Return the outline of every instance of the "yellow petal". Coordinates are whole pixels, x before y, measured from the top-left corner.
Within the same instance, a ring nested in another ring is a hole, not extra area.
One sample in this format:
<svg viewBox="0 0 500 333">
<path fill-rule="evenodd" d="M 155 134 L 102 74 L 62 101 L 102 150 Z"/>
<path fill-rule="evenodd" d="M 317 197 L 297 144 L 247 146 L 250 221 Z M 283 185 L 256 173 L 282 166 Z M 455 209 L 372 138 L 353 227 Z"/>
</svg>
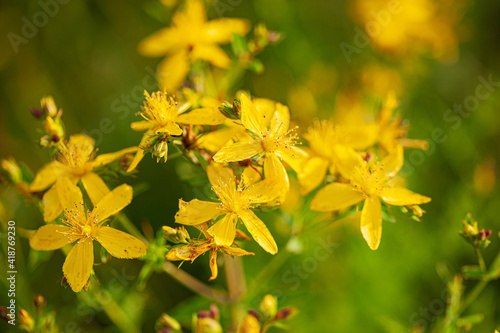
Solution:
<svg viewBox="0 0 500 333">
<path fill-rule="evenodd" d="M 234 256 L 254 255 L 254 253 L 245 251 L 244 249 L 232 247 L 223 247 L 222 250 L 228 254 Z"/>
<path fill-rule="evenodd" d="M 56 182 L 44 195 L 42 200 L 44 220 L 46 222 L 50 222 L 57 218 L 63 211 L 63 207 L 59 198 L 57 186 L 58 182 Z"/>
<path fill-rule="evenodd" d="M 418 205 L 430 202 L 431 198 L 421 195 L 404 188 L 392 187 L 387 187 L 382 190 L 381 197 L 387 203 L 392 205 L 401 206 Z"/>
<path fill-rule="evenodd" d="M 242 133 L 241 129 L 233 128 L 226 128 L 207 133 L 199 136 L 196 143 L 198 147 L 203 148 L 211 152 L 215 152 L 219 151 L 222 147 L 226 145 L 232 140 L 238 136 L 238 134 Z"/>
<path fill-rule="evenodd" d="M 175 27 L 170 28 L 165 28 L 158 31 L 150 35 L 144 39 L 139 43 L 138 48 L 139 53 L 143 55 L 152 57 L 161 56 L 166 54 L 176 46 L 180 41 L 180 35 L 179 30 Z"/>
<path fill-rule="evenodd" d="M 270 123 L 270 133 L 269 135 L 273 136 L 277 136 L 285 134 L 288 130 L 289 126 L 290 116 L 288 107 L 283 105 L 279 103 L 276 103 L 276 108 L 273 116 Z"/>
<path fill-rule="evenodd" d="M 211 272 L 211 276 L 209 279 L 209 281 L 211 281 L 217 278 L 218 274 L 217 255 L 217 250 L 215 249 L 213 249 L 211 255 L 209 265 Z"/>
<path fill-rule="evenodd" d="M 257 166 L 246 166 L 241 176 L 241 180 L 245 186 L 249 186 L 256 183 L 257 182 L 262 180 L 263 178 L 262 172 L 263 172 L 262 168 Z"/>
<path fill-rule="evenodd" d="M 231 65 L 231 60 L 223 50 L 218 46 L 214 44 L 199 44 L 194 47 L 191 52 L 191 56 L 193 61 L 201 59 L 211 63 L 213 65 L 222 68 L 227 68 Z"/>
<path fill-rule="evenodd" d="M 260 137 L 263 137 L 263 135 L 267 134 L 267 128 L 266 124 L 269 120 L 266 121 L 266 119 L 262 113 L 258 111 L 258 110 L 249 98 L 245 94 L 241 94 L 240 98 L 241 102 L 241 120 L 244 127 Z"/>
<path fill-rule="evenodd" d="M 136 147 L 129 147 L 113 153 L 109 153 L 100 155 L 96 157 L 94 161 L 92 163 L 92 168 L 94 168 L 106 165 L 122 157 L 123 155 L 136 152 L 138 148 Z"/>
<path fill-rule="evenodd" d="M 189 24 L 190 25 L 197 26 L 202 23 L 206 22 L 206 10 L 204 4 L 202 0 L 189 0 L 185 2 L 184 11 L 176 13 L 173 18 L 175 25 Z"/>
<path fill-rule="evenodd" d="M 334 153 L 333 157 L 335 165 L 340 173 L 344 178 L 349 179 L 352 177 L 352 173 L 357 165 L 365 163 L 364 162 L 360 155 L 353 149 L 349 147 L 340 145 L 336 145 L 333 149 L 333 153 Z"/>
<path fill-rule="evenodd" d="M 214 108 L 201 108 L 190 111 L 181 115 L 177 117 L 176 122 L 187 124 L 200 125 L 217 125 L 225 123 L 226 118 L 216 107 Z"/>
<path fill-rule="evenodd" d="M 239 35 L 244 35 L 248 32 L 250 28 L 250 24 L 247 20 L 227 18 L 219 19 L 212 20 L 208 22 L 203 25 L 203 33 L 202 35 L 205 42 L 209 43 L 213 43 L 222 44 L 230 42 L 233 38 L 235 33 Z"/>
<path fill-rule="evenodd" d="M 69 238 L 63 233 L 67 233 L 70 227 L 59 225 L 50 224 L 52 225 L 45 225 L 39 228 L 30 238 L 29 243 L 32 248 L 39 251 L 47 251 L 59 249 L 70 243 Z"/>
<path fill-rule="evenodd" d="M 127 172 L 130 172 L 136 169 L 136 168 L 144 156 L 144 150 L 140 149 L 138 149 L 128 169 L 127 168 Z"/>
<path fill-rule="evenodd" d="M 361 215 L 361 220 L 360 225 L 363 236 L 372 250 L 376 250 L 380 244 L 382 229 L 382 220 L 381 205 L 380 200 L 376 197 L 369 197 L 365 200 L 363 209 Z"/>
<path fill-rule="evenodd" d="M 158 67 L 157 73 L 159 84 L 160 89 L 165 90 L 171 93 L 175 92 L 178 89 L 185 79 L 189 71 L 189 63 L 187 53 L 184 51 L 180 51 L 162 60 Z"/>
<path fill-rule="evenodd" d="M 131 235 L 122 231 L 109 227 L 104 226 L 102 227 L 98 227 L 93 229 L 92 237 L 96 240 L 106 249 L 108 253 L 117 258 L 125 258 L 127 259 L 143 257 L 146 253 L 147 247 L 142 241 Z"/>
<path fill-rule="evenodd" d="M 189 225 L 195 225 L 203 223 L 208 221 L 214 218 L 222 213 L 218 208 L 221 203 L 202 201 L 195 199 L 188 202 L 180 201 L 179 206 L 179 210 L 175 216 L 175 222 L 180 224 Z"/>
<path fill-rule="evenodd" d="M 168 135 L 177 136 L 182 135 L 183 132 L 179 125 L 178 125 L 172 121 L 164 126 L 157 128 L 155 131 L 156 135 L 158 133 L 167 133 Z"/>
<path fill-rule="evenodd" d="M 63 267 L 63 272 L 71 288 L 75 292 L 80 292 L 87 282 L 90 276 L 93 264 L 94 257 L 93 248 L 93 241 L 89 238 L 83 238 L 72 248 L 65 261 Z"/>
<path fill-rule="evenodd" d="M 238 212 L 238 215 L 241 219 L 245 225 L 247 229 L 252 235 L 255 241 L 266 251 L 272 254 L 276 254 L 278 250 L 276 243 L 274 239 L 268 229 L 262 221 L 250 210 L 243 210 Z"/>
<path fill-rule="evenodd" d="M 243 200 L 248 200 L 249 204 L 256 203 L 266 203 L 271 201 L 275 199 L 279 195 L 281 190 L 283 189 L 283 185 L 275 181 L 269 179 L 265 179 L 250 186 L 246 189 L 244 191 L 241 198 Z"/>
<path fill-rule="evenodd" d="M 285 199 L 290 186 L 288 175 L 285 168 L 277 156 L 273 154 L 267 153 L 264 163 L 264 168 L 265 178 L 272 181 L 276 182 L 279 189 L 277 197 L 278 202 L 284 202 Z"/>
<path fill-rule="evenodd" d="M 93 205 L 96 205 L 104 196 L 110 192 L 109 188 L 107 186 L 101 178 L 100 176 L 93 172 L 89 172 L 82 177 L 81 180 L 84 186 L 87 193 L 91 200 Z"/>
<path fill-rule="evenodd" d="M 339 144 L 347 146 L 357 150 L 363 150 L 371 146 L 376 142 L 379 129 L 378 125 L 374 123 L 370 124 L 366 124 L 360 125 L 355 128 L 350 128 L 343 136 L 339 138 Z"/>
<path fill-rule="evenodd" d="M 397 145 L 394 150 L 381 161 L 381 165 L 383 166 L 384 172 L 387 178 L 395 177 L 403 165 L 404 161 L 404 153 L 402 145 Z"/>
<path fill-rule="evenodd" d="M 51 185 L 60 177 L 70 172 L 64 165 L 57 161 L 52 161 L 41 168 L 38 172 L 33 182 L 30 186 L 30 191 L 35 192 L 42 191 Z"/>
<path fill-rule="evenodd" d="M 350 184 L 338 183 L 332 183 L 327 185 L 319 191 L 313 199 L 311 203 L 310 209 L 316 211 L 326 212 L 343 209 L 351 206 L 357 204 L 362 201 L 363 197 L 362 193 L 355 191 Z"/>
<path fill-rule="evenodd" d="M 208 233 L 213 237 L 215 242 L 217 246 L 230 246 L 234 241 L 236 230 L 237 215 L 230 213 L 224 216 L 211 227 L 208 229 Z"/>
<path fill-rule="evenodd" d="M 96 222 L 100 222 L 112 215 L 117 213 L 125 207 L 132 201 L 133 191 L 132 187 L 126 184 L 122 184 L 109 193 L 100 200 L 94 207 L 91 215 L 96 216 Z"/>
<path fill-rule="evenodd" d="M 79 161 L 88 161 L 90 156 L 94 150 L 95 144 L 94 139 L 86 135 L 82 134 L 78 134 L 70 137 L 68 145 L 69 150 L 78 157 Z"/>
<path fill-rule="evenodd" d="M 56 182 L 59 199 L 61 204 L 65 211 L 68 218 L 73 218 L 78 219 L 83 216 L 85 216 L 83 205 L 84 203 L 82 194 L 80 188 L 73 183 L 67 178 L 62 178 Z"/>
<path fill-rule="evenodd" d="M 215 189 L 217 193 L 217 189 L 220 188 L 224 189 L 227 194 L 231 194 L 235 192 L 236 188 L 235 183 L 236 177 L 232 169 L 223 166 L 219 164 L 210 164 L 207 168 L 207 175 L 210 182 L 214 187 L 214 191 Z"/>
<path fill-rule="evenodd" d="M 145 131 L 150 129 L 154 125 L 152 122 L 145 120 L 142 121 L 132 122 L 130 126 L 131 128 L 132 129 L 136 131 Z"/>
<path fill-rule="evenodd" d="M 307 153 L 301 149 L 297 147 L 291 146 L 279 147 L 275 152 L 276 156 L 277 156 L 288 164 L 294 171 L 299 172 L 302 170 L 304 162 L 307 156 Z"/>
<path fill-rule="evenodd" d="M 254 156 L 264 151 L 262 146 L 260 142 L 255 141 L 251 142 L 239 142 L 227 145 L 220 150 L 215 154 L 213 158 L 215 162 L 220 163 L 234 162 L 252 158 Z"/>
<path fill-rule="evenodd" d="M 312 157 L 305 163 L 303 169 L 302 167 L 302 172 L 298 173 L 298 179 L 301 186 L 301 194 L 305 195 L 314 189 L 319 186 L 324 179 L 328 170 L 329 162 L 321 157 Z"/>
</svg>

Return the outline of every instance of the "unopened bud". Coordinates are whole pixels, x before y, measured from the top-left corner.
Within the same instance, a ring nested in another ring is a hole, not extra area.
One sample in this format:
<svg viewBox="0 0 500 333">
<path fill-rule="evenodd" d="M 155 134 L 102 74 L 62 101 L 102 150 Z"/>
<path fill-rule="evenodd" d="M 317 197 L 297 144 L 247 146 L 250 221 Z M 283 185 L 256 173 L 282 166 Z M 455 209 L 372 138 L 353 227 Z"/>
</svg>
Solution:
<svg viewBox="0 0 500 333">
<path fill-rule="evenodd" d="M 178 322 L 177 320 L 167 314 L 163 313 L 159 319 L 157 321 L 155 325 L 155 330 L 158 331 L 167 330 L 165 331 L 175 333 L 181 331 L 181 326 Z"/>
<path fill-rule="evenodd" d="M 220 323 L 216 320 L 212 318 L 197 318 L 196 321 L 195 326 L 194 333 L 222 333 L 223 331 L 221 326 Z"/>
<path fill-rule="evenodd" d="M 168 149 L 168 145 L 166 141 L 162 141 L 158 143 L 155 148 L 155 155 L 159 158 L 157 159 L 165 158 L 165 160 L 167 159 Z"/>
<path fill-rule="evenodd" d="M 261 328 L 260 324 L 258 320 L 255 316 L 249 314 L 249 315 L 245 316 L 241 322 L 238 328 L 238 333 L 257 333 L 261 332 Z"/>
<path fill-rule="evenodd" d="M 39 309 L 46 306 L 46 301 L 44 297 L 40 293 L 36 293 L 34 297 L 34 304 L 37 309 Z"/>
<path fill-rule="evenodd" d="M 56 117 L 58 113 L 58 111 L 53 98 L 52 96 L 46 96 L 41 99 L 41 104 L 43 112 L 47 114 L 50 117 Z"/>
<path fill-rule="evenodd" d="M 158 136 L 153 134 L 144 134 L 139 145 L 139 148 L 143 150 L 149 150 L 153 148 L 158 138 Z"/>
<path fill-rule="evenodd" d="M 277 298 L 269 294 L 267 296 L 266 294 L 260 304 L 260 310 L 265 317 L 270 318 L 274 317 L 277 311 L 278 304 L 277 303 Z"/>
<path fill-rule="evenodd" d="M 11 320 L 10 315 L 9 317 L 9 312 L 6 306 L 0 306 L 0 318 L 7 321 Z"/>
<path fill-rule="evenodd" d="M 295 308 L 291 307 L 287 307 L 287 308 L 282 309 L 277 312 L 275 318 L 277 320 L 284 320 L 289 318 L 297 313 L 297 311 Z"/>
<path fill-rule="evenodd" d="M 34 321 L 30 314 L 25 310 L 24 309 L 20 309 L 19 312 L 19 321 L 22 327 L 23 326 L 29 332 L 33 331 L 34 327 Z"/>
<path fill-rule="evenodd" d="M 56 143 L 60 141 L 60 137 L 58 135 L 54 134 L 51 138 L 52 142 Z"/>
<path fill-rule="evenodd" d="M 2 160 L 0 164 L 3 169 L 8 173 L 13 183 L 16 184 L 22 181 L 23 178 L 21 169 L 18 164 L 14 158 L 10 157 L 10 158 Z"/>
<path fill-rule="evenodd" d="M 240 119 L 241 109 L 241 104 L 239 100 L 235 100 L 232 104 L 228 102 L 224 102 L 218 109 L 223 115 L 230 119 Z"/>
<path fill-rule="evenodd" d="M 35 107 L 30 107 L 30 112 L 35 119 L 41 119 L 43 118 L 43 114 L 42 110 L 39 109 Z"/>
</svg>

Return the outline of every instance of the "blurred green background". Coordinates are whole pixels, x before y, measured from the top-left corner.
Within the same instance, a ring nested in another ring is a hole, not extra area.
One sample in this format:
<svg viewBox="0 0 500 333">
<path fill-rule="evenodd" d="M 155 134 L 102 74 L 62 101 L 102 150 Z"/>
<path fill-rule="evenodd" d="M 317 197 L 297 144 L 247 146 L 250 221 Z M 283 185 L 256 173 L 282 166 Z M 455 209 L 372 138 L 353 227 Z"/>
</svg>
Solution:
<svg viewBox="0 0 500 333">
<path fill-rule="evenodd" d="M 436 263 L 445 261 L 458 270 L 462 264 L 475 264 L 474 252 L 458 235 L 463 217 L 470 211 L 483 228 L 494 230 L 491 246 L 484 253 L 489 263 L 500 249 L 498 212 L 500 198 L 495 180 L 499 158 L 500 132 L 500 94 L 499 85 L 469 116 L 447 121 L 444 115 L 455 104 L 463 104 L 468 96 L 474 96 L 481 77 L 500 83 L 500 2 L 469 2 L 457 30 L 460 36 L 459 57 L 455 63 L 442 63 L 424 55 L 417 60 L 396 59 L 378 52 L 368 45 L 348 63 L 339 46 L 343 42 L 352 43 L 357 25 L 350 16 L 350 3 L 342 1 L 310 1 L 258 0 L 253 1 L 222 1 L 231 8 L 223 15 L 250 19 L 252 23 L 265 22 L 270 29 L 282 32 L 287 36 L 282 42 L 267 49 L 259 56 L 266 68 L 263 74 L 248 73 L 241 85 L 257 96 L 273 99 L 289 105 L 298 122 L 316 116 L 328 117 L 333 112 L 337 93 L 346 88 L 362 93 L 360 70 L 367 64 L 381 64 L 399 73 L 404 87 L 400 91 L 402 116 L 411 123 L 410 137 L 431 141 L 428 152 L 406 151 L 405 173 L 409 188 L 432 198 L 432 202 L 422 207 L 427 211 L 420 224 L 400 213 L 396 224 L 384 223 L 382 243 L 377 251 L 371 251 L 363 239 L 355 222 L 340 222 L 319 235 L 312 234 L 302 239 L 303 252 L 288 257 L 281 267 L 268 277 L 248 301 L 249 307 L 255 307 L 266 292 L 278 295 L 281 306 L 294 305 L 301 313 L 290 322 L 294 332 L 385 332 L 384 317 L 408 326 L 418 323 L 428 325 L 436 315 L 443 315 L 445 285 L 436 272 Z M 135 49 L 143 37 L 165 26 L 171 11 L 152 1 L 68 1 L 58 5 L 57 12 L 15 51 L 8 37 L 10 32 L 21 36 L 26 17 L 30 22 L 42 8 L 38 1 L 3 0 L 0 6 L 0 102 L 0 158 L 14 156 L 35 171 L 48 161 L 46 152 L 37 147 L 39 123 L 29 114 L 28 107 L 38 106 L 41 96 L 51 95 L 63 110 L 68 133 L 84 132 L 96 139 L 100 154 L 138 144 L 141 134 L 128 128 L 143 101 L 142 90 L 155 90 L 153 73 L 160 59 L 141 57 Z M 47 253 L 46 262 L 34 267 L 30 263 L 28 241 L 18 238 L 18 306 L 33 310 L 32 297 L 38 291 L 47 298 L 48 307 L 57 311 L 57 324 L 65 332 L 91 331 L 116 332 L 116 328 L 99 306 L 92 307 L 93 301 L 58 286 L 64 256 L 59 252 Z M 156 232 L 163 224 L 172 226 L 179 198 L 191 199 L 203 192 L 180 181 L 175 171 L 187 167 L 180 158 L 160 165 L 148 158 L 142 162 L 138 177 L 119 180 L 132 184 L 147 183 L 149 188 L 137 197 L 125 211 L 134 223 L 150 222 Z M 138 292 L 130 279 L 113 295 L 147 333 L 152 331 L 156 319 L 165 311 L 188 323 L 189 312 L 208 307 L 207 301 L 195 301 L 195 295 L 164 274 L 154 274 L 144 292 Z M 500 326 L 500 285 L 497 280 L 487 288 L 467 313 L 484 313 L 486 319 L 471 332 L 491 332 Z M 43 223 L 39 211 L 19 196 L 3 190 L 8 219 L 16 220 L 18 226 L 33 229 Z M 138 261 L 113 260 L 106 269 L 95 268 L 104 288 L 117 273 L 136 277 L 142 264 Z M 250 283 L 273 258 L 254 245 L 255 257 L 244 258 L 247 279 Z M 260 214 L 270 227 L 281 249 L 285 246 L 290 230 L 286 221 L 274 221 L 274 215 Z M 204 255 L 193 264 L 186 263 L 182 267 L 204 281 L 208 279 L 208 258 Z M 325 261 L 314 255 L 323 242 L 335 243 Z M 316 96 L 313 108 L 302 88 L 307 86 Z M 444 137 L 437 143 L 432 134 L 435 129 L 443 129 Z M 218 17 L 214 2 L 207 5 L 209 17 Z M 223 287 L 225 282 L 222 274 L 212 285 Z M 0 285 L 2 304 L 6 297 L 6 284 Z M 5 322 L 0 322 L 0 332 L 9 328 Z M 380 87 L 376 77 L 372 77 L 375 86 Z"/>
</svg>

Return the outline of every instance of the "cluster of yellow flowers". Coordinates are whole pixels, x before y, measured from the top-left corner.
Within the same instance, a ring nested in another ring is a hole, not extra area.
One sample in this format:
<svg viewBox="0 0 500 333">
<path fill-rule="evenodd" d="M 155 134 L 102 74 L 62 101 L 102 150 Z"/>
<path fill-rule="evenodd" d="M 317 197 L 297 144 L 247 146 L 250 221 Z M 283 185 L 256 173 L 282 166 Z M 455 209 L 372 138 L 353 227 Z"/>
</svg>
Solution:
<svg viewBox="0 0 500 333">
<path fill-rule="evenodd" d="M 75 242 L 63 266 L 64 277 L 75 292 L 88 288 L 94 260 L 92 240 L 96 240 L 113 256 L 119 258 L 137 258 L 145 255 L 147 247 L 141 240 L 107 225 L 108 218 L 119 212 L 132 201 L 132 188 L 125 183 L 111 190 L 95 170 L 124 157 L 126 172 L 135 172 L 145 154 L 150 153 L 158 159 L 168 160 L 169 143 L 205 171 L 217 199 L 213 201 L 193 200 L 186 202 L 180 199 L 175 221 L 183 226 L 175 229 L 165 225 L 163 229 L 166 239 L 172 243 L 166 256 L 167 260 L 192 261 L 205 252 L 211 251 L 210 267 L 212 272 L 210 279 L 215 279 L 218 273 L 217 258 L 218 251 L 234 256 L 253 255 L 237 246 L 236 239 L 252 240 L 239 227 L 239 221 L 263 249 L 271 254 L 278 253 L 278 246 L 267 226 L 255 213 L 256 209 L 279 206 L 284 202 L 290 189 L 291 176 L 299 181 L 302 196 L 311 196 L 310 210 L 321 212 L 355 211 L 362 202 L 360 221 L 361 232 L 371 249 L 377 249 L 381 239 L 383 202 L 388 205 L 408 207 L 418 218 L 424 212 L 418 205 L 429 202 L 430 198 L 415 193 L 401 186 L 396 177 L 403 164 L 404 148 L 425 148 L 425 142 L 406 139 L 407 129 L 400 117 L 393 114 L 398 105 L 395 94 L 389 92 L 375 121 L 369 123 L 354 121 L 315 120 L 303 136 L 308 145 L 302 147 L 298 127 L 291 126 L 290 113 L 288 106 L 268 99 L 251 97 L 247 92 L 238 92 L 230 98 L 227 89 L 211 91 L 193 77 L 192 64 L 205 61 L 219 68 L 230 68 L 231 60 L 218 44 L 230 42 L 249 31 L 247 21 L 236 19 L 207 20 L 202 0 L 188 0 L 183 10 L 173 15 L 174 26 L 162 30 L 145 39 L 139 46 L 141 52 L 150 56 L 167 55 L 159 67 L 159 82 L 163 90 L 151 93 L 146 92 L 144 105 L 139 113 L 143 120 L 132 123 L 130 128 L 144 133 L 138 147 L 125 148 L 117 152 L 96 156 L 93 139 L 83 134 L 73 135 L 66 139 L 64 128 L 52 98 L 44 98 L 39 116 L 44 117 L 47 131 L 53 135 L 46 146 L 55 152 L 56 159 L 41 168 L 29 186 L 29 193 L 42 193 L 44 222 L 51 223 L 63 213 L 62 221 L 42 226 L 31 236 L 30 245 L 34 250 L 55 250 Z M 260 25 L 256 31 L 256 39 L 241 48 L 239 55 L 249 67 L 254 66 L 253 56 L 278 37 Z M 200 232 L 200 238 L 191 238 L 184 226 L 195 226 Z M 195 86 L 178 89 L 188 76 Z M 177 98 L 166 93 L 178 91 Z"/>
</svg>

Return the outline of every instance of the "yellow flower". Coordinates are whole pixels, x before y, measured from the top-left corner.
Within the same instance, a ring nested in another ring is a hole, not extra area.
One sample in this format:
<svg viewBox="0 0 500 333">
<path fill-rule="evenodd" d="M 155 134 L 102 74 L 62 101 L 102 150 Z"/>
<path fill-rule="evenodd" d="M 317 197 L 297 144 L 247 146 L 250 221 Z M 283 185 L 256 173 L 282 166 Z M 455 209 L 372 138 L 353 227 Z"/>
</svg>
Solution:
<svg viewBox="0 0 500 333">
<path fill-rule="evenodd" d="M 380 242 L 382 229 L 382 222 L 381 199 L 387 204 L 399 206 L 408 206 L 417 205 L 429 202 L 430 198 L 415 193 L 405 188 L 396 186 L 391 180 L 397 174 L 403 163 L 403 148 L 400 146 L 394 154 L 389 155 L 380 162 L 377 162 L 374 166 L 370 166 L 368 162 L 360 159 L 358 165 L 348 174 L 343 175 L 350 183 L 345 183 L 335 182 L 327 185 L 318 192 L 311 202 L 311 209 L 317 211 L 328 212 L 346 208 L 364 201 L 364 204 L 361 215 L 361 231 L 370 248 L 374 250 L 378 248 Z"/>
<path fill-rule="evenodd" d="M 73 184 L 77 184 L 80 179 L 94 205 L 108 193 L 109 189 L 102 179 L 92 170 L 98 167 L 108 164 L 124 155 L 128 153 L 134 152 L 138 149 L 134 147 L 124 149 L 117 152 L 100 155 L 96 157 L 94 150 L 94 140 L 86 135 L 79 134 L 71 136 L 68 143 L 61 141 L 58 145 L 59 150 L 58 155 L 58 159 L 47 164 L 40 169 L 30 187 L 31 192 L 38 192 L 52 186 L 44 195 L 43 199 L 44 221 L 50 222 L 60 215 L 63 209 L 60 198 L 58 188 L 63 179 L 69 180 Z"/>
<path fill-rule="evenodd" d="M 265 225 L 255 214 L 252 210 L 251 204 L 266 203 L 272 201 L 278 195 L 276 183 L 268 180 L 264 180 L 247 187 L 241 182 L 236 187 L 234 174 L 231 169 L 216 164 L 207 166 L 207 172 L 212 188 L 218 197 L 220 202 L 208 202 L 195 199 L 188 202 L 180 201 L 179 210 L 175 217 L 176 222 L 185 225 L 199 225 L 220 215 L 225 215 L 207 230 L 209 235 L 213 237 L 216 246 L 230 246 L 234 241 L 236 230 L 236 222 L 240 219 L 257 242 L 263 249 L 272 254 L 277 253 L 277 246 L 274 239 Z"/>
<path fill-rule="evenodd" d="M 443 1 L 421 0 L 403 0 L 399 1 L 383 0 L 356 0 L 354 4 L 356 17 L 365 25 L 365 30 L 377 48 L 396 56 L 403 57 L 429 52 L 435 57 L 442 60 L 456 59 L 458 52 L 458 39 L 456 28 L 461 17 L 460 10 L 464 2 L 447 0 Z"/>
<path fill-rule="evenodd" d="M 93 240 L 97 241 L 114 257 L 128 259 L 142 257 L 146 252 L 147 246 L 136 238 L 122 231 L 103 225 L 104 221 L 110 216 L 117 213 L 130 203 L 132 199 L 132 188 L 125 184 L 121 185 L 101 198 L 94 206 L 94 210 L 85 212 L 82 194 L 79 189 L 67 177 L 62 179 L 57 188 L 64 210 L 64 225 L 53 224 L 42 226 L 30 237 L 30 245 L 34 250 L 47 251 L 59 249 L 70 243 L 77 242 L 68 255 L 63 266 L 63 273 L 73 291 L 78 292 L 86 285 L 91 273 L 94 259 Z"/>
<path fill-rule="evenodd" d="M 333 176 L 338 172 L 342 172 L 341 168 L 351 168 L 355 165 L 346 165 L 346 161 L 351 160 L 357 161 L 357 154 L 353 149 L 362 150 L 374 144 L 376 140 L 378 127 L 374 124 L 360 124 L 356 126 L 344 126 L 341 124 L 334 124 L 332 120 L 324 120 L 320 122 L 316 120 L 313 125 L 304 136 L 308 141 L 311 148 L 314 154 L 311 158 L 307 160 L 298 176 L 301 186 L 301 191 L 304 196 L 318 186 L 323 180 L 328 170 Z M 351 155 L 350 159 L 345 155 Z"/>
<path fill-rule="evenodd" d="M 406 137 L 408 130 L 408 125 L 404 125 L 400 116 L 392 116 L 393 112 L 398 106 L 398 102 L 394 91 L 390 91 L 385 98 L 383 105 L 378 117 L 378 124 L 379 128 L 378 139 L 378 144 L 385 150 L 390 153 L 397 149 L 401 145 L 406 148 L 428 149 L 428 143 L 424 140 L 407 139 Z"/>
<path fill-rule="evenodd" d="M 266 177 L 278 182 L 281 188 L 287 191 L 289 187 L 289 179 L 285 168 L 281 161 L 282 159 L 296 171 L 300 170 L 302 161 L 307 154 L 299 148 L 295 147 L 297 135 L 293 133 L 295 129 L 289 130 L 289 111 L 287 107 L 269 100 L 259 99 L 253 102 L 245 95 L 241 93 L 241 121 L 246 130 L 250 132 L 253 138 L 249 137 L 247 140 L 230 144 L 222 148 L 213 158 L 215 162 L 222 163 L 235 162 L 253 158 L 261 154 L 265 154 L 264 159 L 264 172 Z M 282 195 L 283 191 L 282 189 L 279 194 Z"/>
<path fill-rule="evenodd" d="M 171 96 L 169 97 L 166 92 L 159 91 L 151 94 L 145 91 L 146 100 L 142 109 L 139 113 L 145 120 L 134 122 L 130 125 L 132 129 L 138 131 L 146 131 L 142 139 L 135 157 L 128 169 L 129 172 L 135 169 L 144 156 L 144 151 L 152 149 L 157 142 L 157 156 L 166 158 L 168 153 L 168 147 L 163 140 L 167 140 L 171 136 L 179 136 L 183 134 L 183 130 L 177 123 L 191 124 L 196 125 L 216 125 L 224 123 L 227 118 L 218 111 L 217 107 L 200 108 L 187 112 L 191 103 L 185 103 L 180 106 Z M 163 138 L 158 139 L 157 134 L 164 134 Z M 162 147 L 158 151 L 158 146 Z"/>
<path fill-rule="evenodd" d="M 223 68 L 229 67 L 231 61 L 224 51 L 217 44 L 229 43 L 233 38 L 233 34 L 245 35 L 249 29 L 249 25 L 246 20 L 225 18 L 207 21 L 205 7 L 202 0 L 187 0 L 183 11 L 174 14 L 172 27 L 165 28 L 145 38 L 139 45 L 139 52 L 144 55 L 153 57 L 167 55 L 158 67 L 157 73 L 161 88 L 171 92 L 178 88 L 189 73 L 190 63 L 199 60 L 205 60 L 218 67 Z"/>
<path fill-rule="evenodd" d="M 216 279 L 218 275 L 217 256 L 218 250 L 229 255 L 234 256 L 254 255 L 254 253 L 248 252 L 240 248 L 216 244 L 213 238 L 207 240 L 193 244 L 178 246 L 173 247 L 166 255 L 166 259 L 170 261 L 176 261 L 180 260 L 193 262 L 198 257 L 206 252 L 211 250 L 210 266 L 211 274 L 210 281 Z"/>
</svg>

